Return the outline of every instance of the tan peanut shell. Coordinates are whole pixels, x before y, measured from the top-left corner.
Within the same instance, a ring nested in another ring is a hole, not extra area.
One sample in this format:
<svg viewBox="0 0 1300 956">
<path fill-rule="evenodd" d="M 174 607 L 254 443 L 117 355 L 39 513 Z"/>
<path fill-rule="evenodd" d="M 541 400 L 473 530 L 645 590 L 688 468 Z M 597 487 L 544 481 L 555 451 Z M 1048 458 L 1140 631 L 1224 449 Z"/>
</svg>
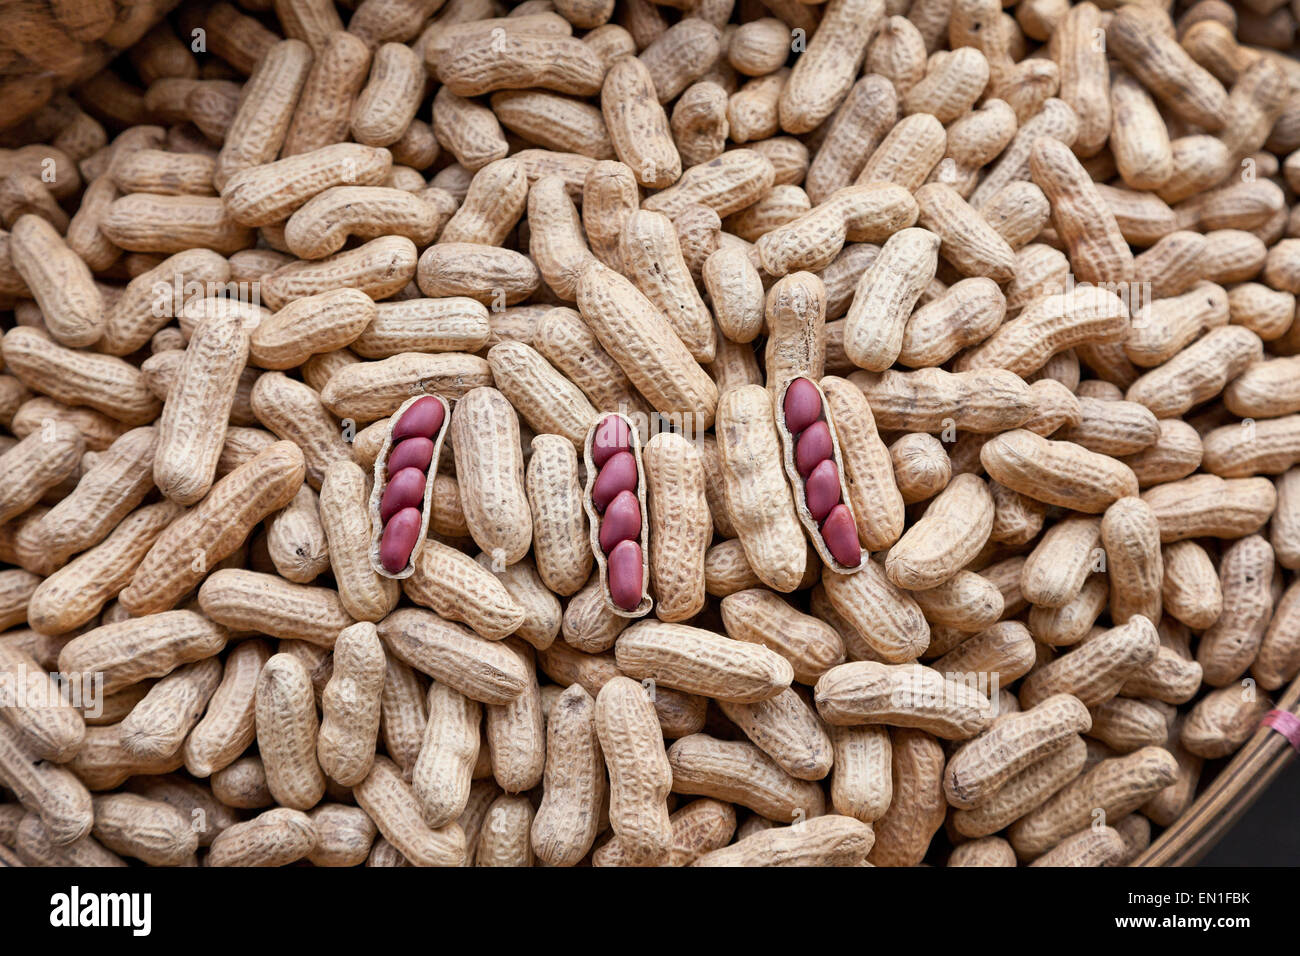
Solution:
<svg viewBox="0 0 1300 956">
<path fill-rule="evenodd" d="M 606 784 L 604 763 L 595 721 L 595 701 L 580 685 L 573 684 L 563 692 L 551 709 L 546 726 L 546 756 L 543 798 L 532 824 L 531 841 L 535 853 L 549 866 L 575 866 L 589 850 L 596 837 Z"/>
<path fill-rule="evenodd" d="M 766 389 L 753 385 L 734 389 L 724 394 L 719 401 L 718 441 L 728 504 L 733 523 L 751 566 L 763 582 L 780 591 L 791 591 L 797 587 L 806 566 L 804 545 L 787 479 L 782 474 L 774 407 Z"/>
<path fill-rule="evenodd" d="M 500 391 L 485 387 L 472 389 L 458 400 L 451 421 L 451 437 L 458 465 L 458 479 L 466 521 L 477 545 L 506 565 L 520 560 L 528 551 L 532 537 L 531 515 L 524 486 L 524 471 L 517 415 Z"/>
<path fill-rule="evenodd" d="M 727 638 L 698 628 L 656 621 L 642 621 L 622 632 L 615 645 L 616 661 L 621 672 L 640 680 L 652 680 L 665 686 L 722 700 L 750 703 L 773 698 L 793 680 L 793 669 L 784 658 L 763 646 Z"/>
<path fill-rule="evenodd" d="M 364 779 L 373 761 L 380 720 L 380 699 L 385 676 L 385 655 L 374 625 L 360 621 L 341 632 L 334 646 L 332 675 L 322 695 L 323 717 L 317 739 L 317 756 L 322 769 L 328 777 L 345 786 L 354 785 Z"/>
<path fill-rule="evenodd" d="M 322 521 L 329 541 L 330 562 L 336 579 L 339 596 L 348 612 L 357 620 L 380 621 L 395 605 L 400 594 L 399 583 L 377 573 L 372 566 L 370 558 L 372 531 L 366 492 L 366 475 L 359 466 L 349 461 L 337 461 L 327 468 L 322 482 L 319 507 Z"/>
<path fill-rule="evenodd" d="M 649 553 L 648 563 L 653 590 L 659 597 L 656 614 L 663 621 L 684 621 L 696 615 L 705 604 L 704 560 L 707 547 L 712 537 L 712 521 L 705 492 L 705 473 L 697 452 L 686 439 L 673 433 L 661 433 L 652 437 L 641 453 L 648 491 Z"/>
<path fill-rule="evenodd" d="M 652 704 L 644 688 L 634 680 L 620 676 L 612 679 L 602 687 L 596 698 L 595 720 L 600 746 L 609 772 L 610 788 L 609 821 L 615 835 L 622 840 L 631 862 L 642 865 L 653 865 L 667 857 L 673 842 L 667 802 L 673 776 Z"/>
<path fill-rule="evenodd" d="M 207 710 L 186 738 L 184 745 L 185 766 L 196 777 L 207 777 L 229 765 L 255 740 L 255 695 L 259 674 L 272 653 L 266 642 L 254 639 L 240 642 L 226 658 L 222 679 L 209 701 Z"/>
<path fill-rule="evenodd" d="M 282 806 L 305 810 L 314 807 L 324 794 L 326 781 L 316 756 L 318 725 L 310 677 L 302 663 L 288 654 L 281 653 L 272 656 L 264 666 L 257 685 L 256 708 L 259 749 L 272 797 Z"/>
<path fill-rule="evenodd" d="M 945 793 L 951 806 L 963 809 L 979 806 L 1019 772 L 1043 758 L 1065 747 L 1078 733 L 1089 731 L 1093 720 L 1078 700 L 1068 695 L 1058 695 L 1043 701 L 1031 709 L 998 721 L 989 731 L 961 748 L 948 762 L 944 776 Z"/>
<path fill-rule="evenodd" d="M 949 680 L 936 671 L 918 664 L 885 664 L 869 661 L 843 664 L 831 669 L 817 682 L 816 695 L 818 711 L 828 723 L 839 725 L 882 723 L 893 726 L 918 728 L 946 739 L 962 739 L 973 736 L 988 726 L 993 718 L 988 698 L 979 690 L 967 684 Z"/>
<path fill-rule="evenodd" d="M 707 796 L 746 806 L 770 820 L 785 822 L 818 817 L 824 813 L 824 797 L 819 786 L 812 781 L 800 780 L 788 774 L 760 749 L 747 741 L 725 741 L 700 733 L 681 738 L 668 749 L 668 760 L 673 773 L 672 784 L 674 792 Z"/>
</svg>

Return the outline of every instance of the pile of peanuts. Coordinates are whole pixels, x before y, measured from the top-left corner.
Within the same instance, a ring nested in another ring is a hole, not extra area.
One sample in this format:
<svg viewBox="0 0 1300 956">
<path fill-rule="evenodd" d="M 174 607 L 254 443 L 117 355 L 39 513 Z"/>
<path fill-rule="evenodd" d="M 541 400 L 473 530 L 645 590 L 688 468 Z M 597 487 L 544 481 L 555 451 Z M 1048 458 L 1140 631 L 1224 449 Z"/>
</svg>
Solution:
<svg viewBox="0 0 1300 956">
<path fill-rule="evenodd" d="M 1285 2 L 1019 0 L 559 0 L 187 0 L 110 70 L 0 133 L 0 562 L 0 865 L 816 865 L 1119 865 L 1135 859 L 1266 717 L 1300 667 L 1300 215 L 1300 62 L 1289 57 L 1297 19 Z M 0 53 L 23 39 L 0 11 Z"/>
</svg>

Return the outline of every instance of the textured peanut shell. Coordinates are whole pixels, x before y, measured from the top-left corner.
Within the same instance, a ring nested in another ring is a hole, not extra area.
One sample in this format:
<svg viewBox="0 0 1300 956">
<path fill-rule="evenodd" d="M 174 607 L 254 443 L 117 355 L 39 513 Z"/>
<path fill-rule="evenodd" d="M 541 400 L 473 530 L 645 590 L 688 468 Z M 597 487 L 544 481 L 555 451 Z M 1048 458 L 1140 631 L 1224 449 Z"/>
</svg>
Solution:
<svg viewBox="0 0 1300 956">
<path fill-rule="evenodd" d="M 668 749 L 668 761 L 673 773 L 672 784 L 673 792 L 706 796 L 746 806 L 762 816 L 775 821 L 790 822 L 818 817 L 824 813 L 825 801 L 821 789 L 816 783 L 791 776 L 761 750 L 747 741 L 725 741 L 700 733 L 681 738 Z"/>
<path fill-rule="evenodd" d="M 1060 749 L 1040 759 L 1011 777 L 995 792 L 974 809 L 955 811 L 952 818 L 954 829 L 962 835 L 973 838 L 980 838 L 999 831 L 1039 806 L 1064 785 L 1077 776 L 1084 767 L 1088 747 L 1077 733 Z"/>
<path fill-rule="evenodd" d="M 1018 821 L 1010 830 L 1010 839 L 1018 855 L 1024 858 L 1036 857 L 1053 847 L 1070 834 L 1092 823 L 1094 810 L 1101 809 L 1107 819 L 1116 820 L 1140 806 L 1151 796 L 1175 780 L 1178 768 L 1174 757 L 1163 748 L 1147 747 L 1128 755 L 1102 760 L 1090 770 L 1065 787 L 1045 803 Z"/>
<path fill-rule="evenodd" d="M 198 604 L 210 619 L 237 632 L 258 632 L 281 639 L 300 640 L 326 648 L 332 647 L 340 630 L 354 623 L 334 588 L 300 585 L 282 580 L 275 575 L 238 568 L 221 568 L 211 574 L 199 590 Z"/>
<path fill-rule="evenodd" d="M 866 858 L 873 845 L 874 837 L 871 826 L 846 816 L 828 815 L 803 822 L 795 826 L 768 829 L 751 835 L 729 846 L 706 854 L 689 865 L 704 867 L 786 866 L 791 867 L 852 866 L 866 865 Z"/>
<path fill-rule="evenodd" d="M 389 651 L 403 662 L 438 680 L 446 683 L 470 698 L 489 704 L 507 703 L 524 691 L 527 681 L 525 670 L 518 658 L 506 647 L 479 637 L 464 626 L 443 620 L 431 612 L 418 609 L 405 608 L 392 612 L 379 623 L 379 632 Z"/>
<path fill-rule="evenodd" d="M 532 440 L 532 452 L 526 470 L 525 484 L 533 521 L 533 549 L 538 572 L 549 590 L 566 596 L 576 593 L 588 578 L 592 559 L 592 550 L 582 507 L 583 493 L 579 484 L 578 461 L 572 444 L 561 436 L 539 435 Z"/>
<path fill-rule="evenodd" d="M 255 639 L 240 642 L 227 656 L 221 681 L 209 701 L 207 710 L 186 739 L 183 749 L 186 769 L 194 776 L 204 778 L 229 765 L 255 741 L 255 696 L 258 679 L 262 668 L 272 654 L 267 642 Z"/>
<path fill-rule="evenodd" d="M 648 490 L 649 566 L 654 592 L 660 596 L 656 615 L 664 621 L 684 621 L 696 615 L 705 604 L 704 558 L 713 530 L 705 489 L 706 479 L 698 452 L 685 438 L 673 433 L 659 433 L 651 438 L 641 453 Z"/>
<path fill-rule="evenodd" d="M 894 866 L 915 866 L 921 861 L 934 834 L 942 824 L 946 808 L 942 787 L 943 751 L 939 741 L 923 731 L 912 729 L 891 729 L 893 794 L 889 810 L 872 824 L 877 839 L 867 860 L 875 865 Z"/>
<path fill-rule="evenodd" d="M 349 614 L 358 620 L 380 621 L 395 606 L 400 595 L 400 587 L 397 582 L 376 572 L 370 562 L 372 523 L 367 509 L 366 476 L 359 466 L 349 461 L 340 461 L 329 465 L 322 482 L 319 509 L 329 542 L 330 559 L 340 598 Z M 426 514 L 429 489 L 426 484 Z"/>
<path fill-rule="evenodd" d="M 78 431 L 69 423 L 55 422 L 52 428 L 42 428 L 28 435 L 0 456 L 0 519 L 8 521 L 20 515 L 39 501 L 43 494 L 77 471 L 84 448 L 84 441 Z"/>
<path fill-rule="evenodd" d="M 822 582 L 827 598 L 836 611 L 851 623 L 881 660 L 898 663 L 914 660 L 924 652 L 930 641 L 930 628 L 921 610 L 907 592 L 890 581 L 882 567 L 876 562 L 864 561 L 863 573 L 852 575 L 824 574 Z"/>
<path fill-rule="evenodd" d="M 31 750 L 26 746 L 18 730 L 7 723 L 0 724 L 0 777 L 28 810 L 37 815 L 48 832 L 50 842 L 57 846 L 66 846 L 84 837 L 90 832 L 93 821 L 91 798 L 86 786 L 65 766 L 35 759 Z"/>
<path fill-rule="evenodd" d="M 482 711 L 479 704 L 446 685 L 435 681 L 430 687 L 427 696 L 428 720 L 424 729 L 422 747 L 411 773 L 412 788 L 425 823 L 434 828 L 447 825 L 461 815 L 469 799 L 474 769 L 480 754 L 480 727 Z"/>
<path fill-rule="evenodd" d="M 982 447 L 980 459 L 990 476 L 1004 485 L 1037 500 L 1081 511 L 1095 513 L 1103 511 L 1117 499 L 1137 494 L 1137 480 L 1131 469 L 1117 460 L 1091 452 L 1073 443 L 1048 441 L 1022 428 L 995 437 Z"/>
<path fill-rule="evenodd" d="M 829 773 L 833 757 L 830 737 L 814 711 L 794 689 L 787 689 L 775 697 L 754 703 L 719 702 L 719 706 L 725 716 L 739 727 L 752 742 L 766 753 L 788 773 L 799 779 L 820 780 Z"/>
<path fill-rule="evenodd" d="M 518 561 L 528 552 L 532 537 L 532 522 L 524 484 L 524 469 L 517 414 L 501 392 L 491 388 L 476 388 L 466 393 L 458 403 L 452 416 L 451 437 L 456 458 L 462 505 L 470 532 L 481 549 L 507 565 Z"/>
<path fill-rule="evenodd" d="M 591 264 L 579 279 L 577 290 L 578 309 L 608 353 L 613 357 L 642 395 L 662 414 L 681 416 L 702 430 L 712 424 L 718 402 L 717 388 L 674 332 L 670 323 L 629 280 L 599 264 Z"/>
<path fill-rule="evenodd" d="M 341 632 L 334 647 L 332 675 L 321 696 L 322 719 L 317 742 L 317 756 L 321 767 L 329 777 L 344 786 L 352 786 L 364 779 L 373 761 L 381 714 L 381 697 L 385 674 L 385 655 L 374 625 L 360 621 Z"/>
<path fill-rule="evenodd" d="M 672 688 L 721 700 L 751 703 L 772 698 L 788 687 L 793 677 L 793 669 L 783 657 L 760 645 L 734 640 L 703 629 L 657 621 L 643 621 L 622 632 L 615 645 L 616 662 L 622 672 L 635 679 L 648 679 Z"/>
<path fill-rule="evenodd" d="M 948 679 L 937 671 L 917 664 L 891 665 L 868 661 L 843 664 L 831 669 L 817 683 L 816 694 L 817 710 L 828 723 L 842 725 L 881 723 L 893 726 L 919 728 L 946 739 L 966 739 L 987 728 L 992 720 L 992 709 L 987 697 L 969 684 Z"/>
<path fill-rule="evenodd" d="M 65 672 L 99 673 L 103 675 L 103 693 L 112 693 L 144 679 L 163 676 L 182 664 L 214 656 L 225 647 L 228 632 L 194 611 L 178 610 L 132 618 L 90 630 L 68 642 L 59 653 L 59 670 Z"/>
<path fill-rule="evenodd" d="M 107 538 L 40 582 L 27 601 L 26 618 L 34 629 L 47 634 L 66 633 L 90 621 L 110 599 L 128 584 L 138 564 L 169 523 L 182 512 L 174 502 L 165 501 L 143 507 L 124 517 Z"/>
<path fill-rule="evenodd" d="M 1070 652 L 1056 658 L 1033 672 L 1021 685 L 1019 696 L 1022 707 L 1031 707 L 1050 696 L 1060 693 L 1071 693 L 1089 707 L 1116 695 L 1126 678 L 1155 657 L 1160 643 L 1154 625 L 1145 618 L 1136 615 L 1126 623 L 1108 630 Z"/>
<path fill-rule="evenodd" d="M 734 389 L 724 394 L 719 402 L 718 441 L 728 504 L 733 523 L 751 566 L 763 581 L 776 590 L 787 592 L 796 589 L 806 567 L 805 552 L 791 491 L 781 468 L 775 414 L 767 390 L 757 385 Z"/>
<path fill-rule="evenodd" d="M 431 828 L 421 819 L 419 805 L 409 785 L 402 779 L 396 765 L 386 757 L 377 757 L 369 775 L 353 791 L 358 803 L 374 821 L 383 837 L 415 866 L 459 866 L 466 859 L 466 837 L 461 827 L 455 821 L 439 828 Z"/>
<path fill-rule="evenodd" d="M 293 443 L 280 441 L 272 444 L 219 480 L 200 503 L 170 524 L 148 552 L 119 599 L 132 614 L 150 614 L 170 608 L 216 564 L 237 549 L 257 522 L 290 502 L 303 480 L 305 469 L 302 453 Z"/>
<path fill-rule="evenodd" d="M 595 701 L 580 685 L 568 686 L 553 706 L 547 719 L 545 769 L 542 800 L 532 824 L 531 839 L 534 852 L 547 864 L 553 866 L 574 866 L 589 852 L 597 834 L 601 806 L 606 788 L 605 769 L 595 722 Z"/>
<path fill-rule="evenodd" d="M 673 772 L 666 754 L 654 708 L 643 687 L 628 677 L 615 677 L 602 687 L 596 698 L 595 724 L 610 780 L 609 819 L 615 835 L 621 839 L 631 861 L 638 865 L 654 865 L 666 858 L 672 846 L 673 835 L 666 799 L 673 782 Z"/>
<path fill-rule="evenodd" d="M 153 460 L 153 477 L 162 492 L 182 505 L 192 505 L 210 489 L 221 450 L 222 430 L 218 425 L 228 419 L 241 372 L 248 355 L 248 333 L 238 315 L 231 311 L 210 316 L 200 324 L 186 349 L 177 380 L 170 391 L 159 420 L 159 444 Z"/>
<path fill-rule="evenodd" d="M 750 588 L 735 591 L 723 597 L 720 608 L 723 622 L 728 635 L 736 640 L 764 645 L 788 660 L 794 669 L 795 680 L 811 686 L 828 669 L 844 661 L 844 643 L 835 629 L 815 616 L 801 613 L 780 596 L 763 588 Z"/>
<path fill-rule="evenodd" d="M 221 678 L 222 666 L 214 657 L 181 666 L 154 684 L 146 694 L 120 723 L 122 747 L 130 756 L 145 760 L 169 758 L 180 752 L 182 744 L 206 707 Z"/>
<path fill-rule="evenodd" d="M 310 676 L 302 663 L 288 654 L 280 653 L 271 657 L 264 666 L 258 681 L 256 696 L 256 721 L 259 749 L 266 775 L 267 785 L 276 802 L 282 806 L 303 810 L 309 809 L 317 804 L 325 792 L 326 782 L 316 756 L 318 724 Z"/>
<path fill-rule="evenodd" d="M 148 392 L 143 378 L 137 369 L 114 356 L 103 355 L 66 348 L 39 328 L 16 327 L 3 336 L 5 369 L 23 382 L 65 404 L 89 407 L 128 425 L 146 425 L 158 416 L 159 402 Z"/>
<path fill-rule="evenodd" d="M 60 698 L 60 688 L 55 678 L 45 672 L 37 661 L 20 647 L 0 644 L 0 673 L 11 690 L 11 702 L 6 707 L 5 719 L 11 724 L 22 747 L 36 759 L 60 762 L 71 758 L 80 746 L 85 734 L 85 722 L 81 713 L 68 702 Z"/>
<path fill-rule="evenodd" d="M 960 809 L 969 809 L 980 805 L 1019 772 L 1043 758 L 1063 748 L 1079 733 L 1088 731 L 1093 723 L 1086 708 L 1075 698 L 1064 694 L 1046 699 L 1032 709 L 1000 719 L 988 732 L 964 746 L 948 761 L 944 775 L 944 788 L 949 804 Z"/>
<path fill-rule="evenodd" d="M 827 376 L 818 383 L 824 400 L 828 419 L 835 421 L 835 437 L 842 463 L 841 482 L 848 494 L 843 499 L 850 503 L 857 523 L 859 538 L 868 550 L 888 548 L 901 536 L 904 524 L 903 499 L 899 493 L 888 451 L 878 433 L 871 407 L 859 388 L 844 378 Z"/>
<path fill-rule="evenodd" d="M 189 818 L 179 810 L 165 803 L 133 794 L 121 793 L 96 797 L 94 801 L 96 822 L 93 835 L 109 850 L 140 860 L 151 866 L 174 866 L 191 865 L 198 845 L 198 837 Z"/>
</svg>

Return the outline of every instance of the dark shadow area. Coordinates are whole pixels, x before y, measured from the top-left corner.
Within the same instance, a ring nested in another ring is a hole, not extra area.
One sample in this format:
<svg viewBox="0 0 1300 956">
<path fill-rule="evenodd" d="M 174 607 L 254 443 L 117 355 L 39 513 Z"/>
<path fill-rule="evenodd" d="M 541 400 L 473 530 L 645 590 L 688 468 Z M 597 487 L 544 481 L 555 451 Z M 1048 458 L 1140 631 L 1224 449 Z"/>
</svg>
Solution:
<svg viewBox="0 0 1300 956">
<path fill-rule="evenodd" d="M 1300 822 L 1297 818 L 1297 811 L 1300 807 L 1300 761 L 1292 761 L 1278 776 L 1271 785 L 1245 815 L 1201 861 L 1199 866 L 1300 866 Z"/>
</svg>

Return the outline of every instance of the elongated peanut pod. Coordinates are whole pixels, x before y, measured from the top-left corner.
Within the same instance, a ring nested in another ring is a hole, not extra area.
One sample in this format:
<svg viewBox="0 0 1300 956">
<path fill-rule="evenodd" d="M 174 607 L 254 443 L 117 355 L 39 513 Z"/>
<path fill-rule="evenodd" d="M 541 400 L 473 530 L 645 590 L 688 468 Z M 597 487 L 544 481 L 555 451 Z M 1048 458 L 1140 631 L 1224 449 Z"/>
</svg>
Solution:
<svg viewBox="0 0 1300 956">
<path fill-rule="evenodd" d="M 548 866 L 575 866 L 589 850 L 597 834 L 600 808 L 606 789 L 605 767 L 595 720 L 595 701 L 579 684 L 572 684 L 564 691 L 552 706 L 547 721 L 546 759 L 542 801 L 532 825 L 531 838 L 534 851 Z"/>
<path fill-rule="evenodd" d="M 517 414 L 501 392 L 485 387 L 468 391 L 457 403 L 451 426 L 451 437 L 458 467 L 458 480 L 467 524 L 476 544 L 485 552 L 505 565 L 515 563 L 528 552 L 532 537 L 532 522 L 524 482 L 523 458 Z"/>
<path fill-rule="evenodd" d="M 219 425 L 227 419 L 248 353 L 249 336 L 240 317 L 231 310 L 211 315 L 200 324 L 190 341 L 176 382 L 170 390 L 160 418 L 158 449 L 155 456 L 154 480 L 165 495 L 183 505 L 193 504 L 205 495 L 212 484 L 225 431 Z"/>
<path fill-rule="evenodd" d="M 271 655 L 270 647 L 265 641 L 253 639 L 240 642 L 227 657 L 221 682 L 209 701 L 207 711 L 186 738 L 184 752 L 186 768 L 196 777 L 207 777 L 231 764 L 256 739 L 255 716 L 256 690 L 261 670 Z"/>
<path fill-rule="evenodd" d="M 718 441 L 727 498 L 734 525 L 751 566 L 760 579 L 778 591 L 792 591 L 798 586 L 806 565 L 806 551 L 790 487 L 783 472 L 782 459 L 772 402 L 766 389 L 760 386 L 746 386 L 725 392 L 719 403 Z"/>
<path fill-rule="evenodd" d="M 561 436 L 537 435 L 532 442 L 532 454 L 527 465 L 526 488 L 533 521 L 533 549 L 538 572 L 548 588 L 559 595 L 572 595 L 583 586 L 590 574 L 592 552 L 583 505 L 583 490 L 579 482 L 578 459 L 572 443 Z"/>
<path fill-rule="evenodd" d="M 659 597 L 657 616 L 664 621 L 685 621 L 702 610 L 705 599 L 704 558 L 712 533 L 712 521 L 705 492 L 705 472 L 698 453 L 685 438 L 673 433 L 659 433 L 647 443 L 642 456 L 647 478 L 649 502 L 649 565 L 652 587 Z"/>
<path fill-rule="evenodd" d="M 381 695 L 385 677 L 385 654 L 374 624 L 359 622 L 343 630 L 334 646 L 332 675 L 322 695 L 321 704 L 323 715 L 317 742 L 317 756 L 322 770 L 332 779 L 345 786 L 352 786 L 364 779 L 373 763 L 381 713 Z"/>
<path fill-rule="evenodd" d="M 673 778 L 654 708 L 644 688 L 635 681 L 625 677 L 614 677 L 597 694 L 595 714 L 596 729 L 610 778 L 610 823 L 632 860 L 642 865 L 652 865 L 665 859 L 672 845 L 672 830 L 667 807 L 667 798 Z"/>
</svg>

